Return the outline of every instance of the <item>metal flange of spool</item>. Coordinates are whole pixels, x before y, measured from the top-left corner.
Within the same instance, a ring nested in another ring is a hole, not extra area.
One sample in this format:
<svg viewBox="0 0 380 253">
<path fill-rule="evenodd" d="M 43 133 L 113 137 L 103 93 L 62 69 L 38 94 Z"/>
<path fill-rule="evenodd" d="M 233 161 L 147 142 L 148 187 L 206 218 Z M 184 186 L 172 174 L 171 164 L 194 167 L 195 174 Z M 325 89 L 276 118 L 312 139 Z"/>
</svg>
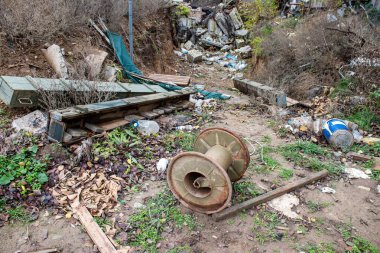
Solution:
<svg viewBox="0 0 380 253">
<path fill-rule="evenodd" d="M 167 177 L 169 186 L 171 190 L 176 197 L 183 205 L 195 211 L 208 214 L 216 213 L 226 208 L 231 201 L 232 191 L 231 181 L 237 181 L 242 177 L 248 166 L 250 158 L 247 147 L 237 135 L 225 129 L 217 128 L 212 128 L 204 131 L 199 135 L 194 145 L 195 152 L 188 152 L 182 153 L 173 158 L 168 168 Z"/>
<path fill-rule="evenodd" d="M 194 144 L 194 151 L 206 154 L 210 149 L 216 145 L 220 145 L 224 147 L 231 152 L 233 161 L 231 165 L 227 168 L 227 172 L 232 182 L 236 182 L 242 178 L 249 165 L 250 161 L 250 157 L 248 149 L 241 138 L 236 134 L 229 130 L 222 128 L 210 128 L 201 132 L 196 140 Z"/>
<path fill-rule="evenodd" d="M 213 160 L 202 154 L 195 152 L 188 152 L 177 155 L 172 161 L 169 166 L 167 175 L 169 187 L 178 200 L 185 206 L 195 211 L 202 213 L 210 214 L 218 212 L 226 208 L 231 200 L 232 192 L 232 187 L 231 182 L 225 170 Z"/>
</svg>

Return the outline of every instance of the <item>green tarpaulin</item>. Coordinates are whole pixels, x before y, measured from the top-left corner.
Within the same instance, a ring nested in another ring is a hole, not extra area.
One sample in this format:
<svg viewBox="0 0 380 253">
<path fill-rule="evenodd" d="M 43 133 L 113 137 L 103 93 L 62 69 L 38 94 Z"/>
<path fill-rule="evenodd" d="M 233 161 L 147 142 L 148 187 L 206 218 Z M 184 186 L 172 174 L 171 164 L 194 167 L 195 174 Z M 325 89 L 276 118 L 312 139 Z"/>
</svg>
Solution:
<svg viewBox="0 0 380 253">
<path fill-rule="evenodd" d="M 126 77 L 135 83 L 143 83 L 153 85 L 158 85 L 169 91 L 181 90 L 183 88 L 178 86 L 171 84 L 153 81 L 148 79 L 143 76 L 141 72 L 134 64 L 127 50 L 123 40 L 123 37 L 118 34 L 114 33 L 110 31 L 106 31 L 107 37 L 108 37 L 113 48 L 116 56 L 119 62 L 123 68 L 123 73 L 125 77 Z M 226 95 L 216 92 L 210 92 L 203 90 L 196 90 L 200 93 L 207 99 L 213 98 L 218 99 L 225 100 L 230 98 L 230 96 Z"/>
</svg>

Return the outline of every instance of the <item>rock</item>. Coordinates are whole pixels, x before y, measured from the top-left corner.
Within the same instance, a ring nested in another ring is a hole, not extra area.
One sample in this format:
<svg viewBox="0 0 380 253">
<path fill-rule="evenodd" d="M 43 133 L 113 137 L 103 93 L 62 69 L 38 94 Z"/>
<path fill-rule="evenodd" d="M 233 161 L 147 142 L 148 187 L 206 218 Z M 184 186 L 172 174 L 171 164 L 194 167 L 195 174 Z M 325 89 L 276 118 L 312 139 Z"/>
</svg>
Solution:
<svg viewBox="0 0 380 253">
<path fill-rule="evenodd" d="M 201 62 L 202 60 L 203 55 L 200 51 L 196 50 L 192 50 L 188 52 L 187 59 L 189 62 L 194 63 Z"/>
<path fill-rule="evenodd" d="M 232 46 L 230 45 L 226 45 L 222 47 L 221 50 L 222 52 L 226 52 L 232 49 Z"/>
<path fill-rule="evenodd" d="M 370 178 L 366 173 L 361 170 L 354 168 L 345 168 L 345 173 L 349 175 L 347 176 L 351 179 L 358 179 L 360 178 L 364 179 L 368 179 Z"/>
<path fill-rule="evenodd" d="M 108 55 L 108 53 L 104 51 L 96 49 L 92 49 L 85 59 L 85 60 L 89 67 L 89 77 L 92 81 L 94 79 L 100 74 L 102 67 L 104 61 Z"/>
<path fill-rule="evenodd" d="M 249 46 L 245 46 L 238 49 L 235 51 L 238 52 L 244 60 L 245 59 L 246 59 L 251 57 L 252 55 L 252 50 L 251 46 L 247 45 Z"/>
<path fill-rule="evenodd" d="M 353 96 L 351 97 L 350 97 L 349 101 L 350 105 L 356 106 L 357 105 L 364 105 L 368 103 L 368 99 L 366 97 L 362 96 Z"/>
<path fill-rule="evenodd" d="M 18 132 L 22 130 L 25 131 L 30 132 L 34 134 L 41 134 L 46 132 L 48 128 L 48 116 L 40 111 L 38 110 L 37 110 L 13 121 L 12 123 L 12 127 Z"/>
<path fill-rule="evenodd" d="M 52 67 L 56 73 L 59 77 L 64 79 L 68 78 L 68 70 L 63 54 L 64 56 L 64 49 L 55 44 L 50 46 L 46 49 L 42 49 L 44 55 L 48 62 Z"/>
<path fill-rule="evenodd" d="M 368 187 L 362 186 L 357 186 L 358 189 L 361 189 L 369 192 L 370 191 L 372 190 Z"/>
<path fill-rule="evenodd" d="M 133 208 L 136 209 L 142 209 L 146 207 L 146 206 L 141 203 L 137 202 L 135 204 L 134 202 Z"/>
<path fill-rule="evenodd" d="M 236 38 L 235 43 L 236 48 L 240 48 L 245 46 L 245 40 L 241 39 L 237 39 Z"/>
<path fill-rule="evenodd" d="M 157 164 L 156 163 L 157 171 L 161 173 L 165 172 L 168 166 L 169 162 L 169 160 L 165 158 L 161 158 Z"/>
<path fill-rule="evenodd" d="M 108 82 L 113 82 L 117 80 L 117 72 L 120 70 L 116 67 L 111 66 L 107 66 L 104 68 L 103 75 L 103 79 Z"/>
<path fill-rule="evenodd" d="M 378 185 L 376 189 L 376 191 L 379 195 L 380 193 L 380 185 Z"/>
<path fill-rule="evenodd" d="M 59 144 L 55 143 L 50 143 L 50 144 L 43 146 L 40 151 L 39 155 L 43 156 L 41 157 L 49 156 L 52 160 L 57 162 L 69 160 L 70 159 L 70 155 L 68 151 L 63 147 Z"/>
<path fill-rule="evenodd" d="M 293 207 L 299 205 L 299 198 L 294 195 L 288 194 L 286 194 L 273 200 L 269 202 L 269 206 L 280 212 L 286 216 L 290 218 L 295 219 L 300 218 L 300 216 L 292 210 Z"/>
<path fill-rule="evenodd" d="M 235 32 L 235 36 L 238 37 L 243 38 L 247 38 L 249 33 L 249 31 L 245 29 L 241 29 L 236 31 Z"/>
<path fill-rule="evenodd" d="M 189 50 L 193 49 L 194 45 L 190 40 L 186 42 L 183 47 L 184 48 L 187 50 Z"/>
</svg>

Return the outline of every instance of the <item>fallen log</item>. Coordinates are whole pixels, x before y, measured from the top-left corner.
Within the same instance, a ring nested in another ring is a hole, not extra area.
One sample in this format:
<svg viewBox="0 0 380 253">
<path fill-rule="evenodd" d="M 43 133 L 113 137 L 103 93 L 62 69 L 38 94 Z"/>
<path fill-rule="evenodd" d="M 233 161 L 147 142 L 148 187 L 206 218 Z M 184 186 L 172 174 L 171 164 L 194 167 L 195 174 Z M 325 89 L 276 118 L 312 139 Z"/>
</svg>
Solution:
<svg viewBox="0 0 380 253">
<path fill-rule="evenodd" d="M 269 201 L 290 192 L 296 189 L 304 186 L 312 182 L 316 181 L 325 177 L 328 175 L 328 171 L 324 170 L 324 171 L 319 172 L 285 186 L 278 188 L 277 189 L 266 193 L 250 200 L 241 203 L 226 209 L 218 213 L 211 215 L 215 221 L 219 221 L 232 216 L 239 212 L 253 207 Z"/>
</svg>

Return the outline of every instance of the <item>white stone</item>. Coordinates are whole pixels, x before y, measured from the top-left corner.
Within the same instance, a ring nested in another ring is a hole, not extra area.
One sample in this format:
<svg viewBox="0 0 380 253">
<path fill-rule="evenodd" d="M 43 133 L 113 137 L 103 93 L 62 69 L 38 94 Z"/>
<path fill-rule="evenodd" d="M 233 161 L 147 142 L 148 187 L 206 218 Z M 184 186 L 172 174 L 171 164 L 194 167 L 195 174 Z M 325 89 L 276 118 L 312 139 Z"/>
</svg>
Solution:
<svg viewBox="0 0 380 253">
<path fill-rule="evenodd" d="M 358 189 L 361 189 L 369 192 L 370 191 L 372 190 L 368 187 L 362 186 L 357 186 Z"/>
<path fill-rule="evenodd" d="M 134 202 L 133 208 L 136 209 L 141 209 L 147 207 L 141 203 L 137 202 L 135 204 Z"/>
<path fill-rule="evenodd" d="M 354 168 L 345 168 L 345 173 L 349 175 L 347 176 L 351 179 L 358 179 L 360 178 L 364 179 L 368 179 L 370 178 L 366 173 L 361 170 Z"/>
<path fill-rule="evenodd" d="M 296 212 L 292 211 L 292 207 L 299 205 L 299 198 L 294 195 L 288 194 L 286 194 L 273 200 L 269 202 L 269 206 L 285 215 L 286 216 L 290 218 L 295 219 L 300 218 L 300 217 Z"/>
<path fill-rule="evenodd" d="M 194 63 L 201 62 L 202 60 L 203 55 L 200 51 L 196 50 L 192 50 L 188 52 L 187 59 L 188 61 Z"/>
<path fill-rule="evenodd" d="M 324 187 L 320 189 L 322 190 L 321 191 L 324 193 L 335 194 L 336 192 L 337 191 L 329 187 Z"/>
<path fill-rule="evenodd" d="M 186 42 L 183 47 L 187 50 L 191 50 L 194 46 L 194 45 L 190 40 Z"/>
<path fill-rule="evenodd" d="M 17 132 L 21 131 L 21 130 L 33 133 L 34 134 L 39 134 L 43 133 L 47 131 L 48 123 L 48 119 L 47 115 L 38 110 L 37 110 L 13 121 L 12 123 L 12 127 L 16 129 Z"/>
<path fill-rule="evenodd" d="M 376 191 L 379 195 L 380 193 L 380 185 L 378 185 L 376 189 Z"/>
<path fill-rule="evenodd" d="M 157 171 L 160 172 L 165 172 L 168 166 L 169 162 L 169 160 L 165 158 L 161 158 L 157 164 L 156 163 Z"/>
</svg>

